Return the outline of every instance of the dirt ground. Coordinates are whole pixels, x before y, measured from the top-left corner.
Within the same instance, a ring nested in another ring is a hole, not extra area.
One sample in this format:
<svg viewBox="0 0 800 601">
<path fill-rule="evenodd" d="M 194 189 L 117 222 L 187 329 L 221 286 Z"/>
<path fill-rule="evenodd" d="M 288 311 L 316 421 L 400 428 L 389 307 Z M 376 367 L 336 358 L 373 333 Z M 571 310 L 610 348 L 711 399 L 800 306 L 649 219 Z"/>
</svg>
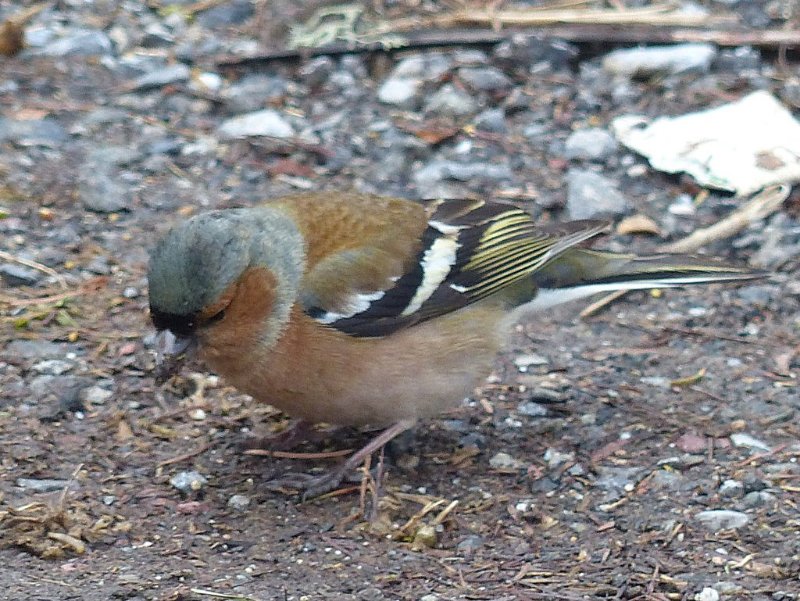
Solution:
<svg viewBox="0 0 800 601">
<path fill-rule="evenodd" d="M 746 285 L 630 293 L 589 318 L 576 316 L 585 305 L 565 306 L 522 325 L 485 385 L 441 419 L 422 424 L 388 455 L 383 494 L 377 507 L 356 481 L 335 494 L 301 504 L 291 491 L 271 491 L 265 482 L 288 471 L 314 471 L 337 460 L 245 455 L 248 439 L 281 430 L 288 418 L 239 394 L 215 376 L 188 371 L 164 388 L 155 386 L 145 275 L 148 250 L 168 224 L 205 208 L 243 205 L 299 189 L 358 189 L 420 197 L 449 192 L 514 199 L 545 219 L 566 219 L 564 141 L 574 128 L 605 127 L 619 113 L 676 114 L 731 100 L 755 89 L 769 89 L 789 104 L 800 77 L 798 65 L 767 51 L 748 64 L 719 60 L 708 72 L 634 81 L 627 96 L 599 75 L 598 49 L 576 46 L 575 56 L 540 59 L 550 67 L 532 73 L 492 47 L 443 50 L 450 71 L 420 88 L 426 96 L 451 83 L 475 103 L 471 114 L 433 120 L 421 105 L 397 106 L 378 101 L 377 91 L 399 59 L 424 52 L 271 63 L 260 68 L 264 106 L 280 111 L 299 133 L 295 139 L 224 139 L 218 127 L 253 99 L 222 92 L 252 72 L 218 68 L 217 60 L 246 39 L 264 46 L 264 22 L 293 16 L 281 3 L 255 3 L 255 13 L 231 24 L 187 20 L 184 28 L 148 3 L 56 3 L 36 16 L 31 31 L 64 36 L 83 27 L 106 33 L 114 44 L 92 55 L 36 53 L 37 46 L 0 63 L 0 467 L 0 600 L 358 600 L 713 599 L 800 600 L 800 398 L 797 386 L 800 315 L 798 202 L 791 198 L 780 213 L 704 250 L 732 261 L 760 263 L 775 273 L 769 280 Z M 649 215 L 670 240 L 717 221 L 741 202 L 723 193 L 704 195 L 687 179 L 662 175 L 619 147 L 596 166 L 632 203 L 627 212 Z M 439 159 L 508 165 L 510 175 L 438 181 L 432 194 L 414 174 Z M 502 90 L 469 88 L 463 65 L 474 62 L 501 71 L 510 81 Z M 292 450 L 319 453 L 355 448 L 366 434 L 346 430 Z M 653 236 L 615 234 L 604 245 L 644 252 L 663 241 Z M 139 79 L 180 61 L 196 70 L 187 78 L 145 85 Z M 502 106 L 504 128 L 468 128 L 478 112 Z M 690 216 L 669 210 L 683 195 L 698 201 Z M 222 91 L 199 90 L 198 74 L 217 75 Z M 520 134 L 531 123 L 544 124 L 538 136 Z"/>
</svg>

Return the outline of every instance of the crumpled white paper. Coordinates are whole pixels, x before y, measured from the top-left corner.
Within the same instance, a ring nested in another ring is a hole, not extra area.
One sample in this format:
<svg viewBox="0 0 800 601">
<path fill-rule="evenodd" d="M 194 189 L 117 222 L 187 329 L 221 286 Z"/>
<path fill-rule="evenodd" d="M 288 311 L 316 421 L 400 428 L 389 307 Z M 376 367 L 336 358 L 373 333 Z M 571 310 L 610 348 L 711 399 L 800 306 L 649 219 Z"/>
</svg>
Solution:
<svg viewBox="0 0 800 601">
<path fill-rule="evenodd" d="M 637 115 L 620 116 L 611 123 L 614 134 L 622 144 L 646 157 L 655 169 L 671 173 L 680 172 L 690 173 L 702 186 L 730 191 L 742 195 L 751 194 L 768 185 L 800 181 L 800 125 L 780 102 L 766 91 L 756 91 L 734 102 L 711 109 L 676 117 L 661 117 L 653 120 Z"/>
</svg>

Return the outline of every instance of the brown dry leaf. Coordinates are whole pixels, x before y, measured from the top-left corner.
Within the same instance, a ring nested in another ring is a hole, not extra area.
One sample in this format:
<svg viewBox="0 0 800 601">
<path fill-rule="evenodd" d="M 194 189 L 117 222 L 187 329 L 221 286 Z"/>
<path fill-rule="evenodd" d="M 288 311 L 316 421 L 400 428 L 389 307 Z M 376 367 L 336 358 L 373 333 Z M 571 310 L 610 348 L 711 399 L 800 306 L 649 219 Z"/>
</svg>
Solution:
<svg viewBox="0 0 800 601">
<path fill-rule="evenodd" d="M 457 135 L 460 130 L 458 126 L 447 124 L 438 123 L 434 121 L 419 124 L 407 121 L 402 121 L 397 124 L 400 129 L 416 136 L 428 144 L 432 145 L 436 145 Z"/>
<path fill-rule="evenodd" d="M 133 438 L 133 432 L 129 424 L 124 420 L 120 420 L 117 426 L 116 439 L 121 442 L 125 442 Z"/>
<path fill-rule="evenodd" d="M 24 45 L 24 28 L 22 24 L 16 21 L 8 20 L 0 25 L 0 55 L 9 56 L 13 56 L 23 49 Z"/>
<path fill-rule="evenodd" d="M 638 234 L 650 234 L 660 236 L 662 235 L 662 231 L 656 222 L 648 216 L 641 214 L 637 214 L 625 218 L 617 225 L 617 233 L 621 235 Z"/>
</svg>

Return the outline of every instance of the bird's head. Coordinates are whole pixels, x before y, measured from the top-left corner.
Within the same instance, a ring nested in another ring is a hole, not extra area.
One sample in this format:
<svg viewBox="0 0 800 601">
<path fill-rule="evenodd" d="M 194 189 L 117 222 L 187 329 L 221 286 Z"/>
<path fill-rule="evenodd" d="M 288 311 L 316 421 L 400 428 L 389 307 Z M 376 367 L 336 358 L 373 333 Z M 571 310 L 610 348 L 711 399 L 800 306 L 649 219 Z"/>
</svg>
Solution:
<svg viewBox="0 0 800 601">
<path fill-rule="evenodd" d="M 296 227 L 285 215 L 267 208 L 217 210 L 201 214 L 172 227 L 151 252 L 148 274 L 150 314 L 158 333 L 157 345 L 161 358 L 182 355 L 195 345 L 208 360 L 244 344 L 272 345 L 277 340 L 288 320 L 290 309 L 296 298 L 304 262 L 303 241 Z"/>
</svg>

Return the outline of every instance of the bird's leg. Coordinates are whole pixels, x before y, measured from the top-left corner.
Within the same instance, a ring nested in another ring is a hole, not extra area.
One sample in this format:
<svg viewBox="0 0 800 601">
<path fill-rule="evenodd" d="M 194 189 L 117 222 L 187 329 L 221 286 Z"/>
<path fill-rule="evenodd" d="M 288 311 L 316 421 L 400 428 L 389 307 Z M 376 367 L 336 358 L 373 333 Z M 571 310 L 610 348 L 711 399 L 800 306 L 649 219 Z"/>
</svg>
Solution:
<svg viewBox="0 0 800 601">
<path fill-rule="evenodd" d="M 413 427 L 416 422 L 413 418 L 399 421 L 381 432 L 360 449 L 351 455 L 347 460 L 328 472 L 319 476 L 313 476 L 294 474 L 271 482 L 272 487 L 283 487 L 296 488 L 301 491 L 303 500 L 306 500 L 330 491 L 337 487 L 347 475 L 351 471 L 358 467 L 368 456 L 380 449 L 395 437 Z"/>
</svg>

